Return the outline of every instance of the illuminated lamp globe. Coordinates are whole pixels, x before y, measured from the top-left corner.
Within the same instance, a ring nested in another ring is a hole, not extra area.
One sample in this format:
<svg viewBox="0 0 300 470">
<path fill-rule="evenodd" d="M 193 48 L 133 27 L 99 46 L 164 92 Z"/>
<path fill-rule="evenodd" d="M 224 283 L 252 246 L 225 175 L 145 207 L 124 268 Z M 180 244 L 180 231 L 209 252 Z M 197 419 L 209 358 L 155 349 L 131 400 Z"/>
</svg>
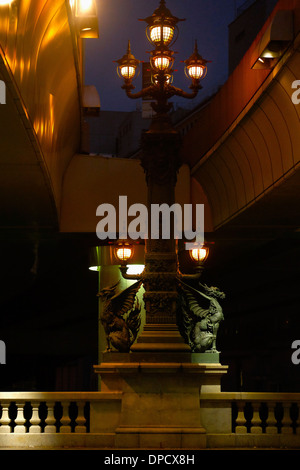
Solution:
<svg viewBox="0 0 300 470">
<path fill-rule="evenodd" d="M 152 52 L 152 57 L 150 58 L 150 62 L 152 69 L 157 72 L 169 72 L 173 64 L 174 60 L 172 56 L 172 52 L 170 51 L 163 51 L 157 50 Z"/>
<path fill-rule="evenodd" d="M 127 65 L 125 65 L 120 67 L 120 73 L 123 78 L 127 80 L 133 79 L 135 75 L 135 67 Z"/>
<path fill-rule="evenodd" d="M 155 57 L 153 63 L 154 61 L 155 68 L 162 71 L 168 69 L 170 64 L 170 61 L 168 57 L 158 56 L 159 57 Z"/>
<path fill-rule="evenodd" d="M 202 263 L 207 259 L 209 252 L 209 251 L 208 247 L 203 245 L 201 248 L 195 248 L 191 250 L 190 251 L 190 255 L 193 261 Z"/>
<path fill-rule="evenodd" d="M 140 62 L 140 61 L 135 58 L 131 51 L 130 41 L 128 41 L 128 45 L 127 52 L 122 58 L 116 61 L 119 64 L 117 69 L 118 73 L 118 75 L 126 81 L 131 81 L 135 76 L 137 68 Z"/>
<path fill-rule="evenodd" d="M 155 25 L 149 28 L 149 35 L 150 39 L 149 39 L 152 44 L 156 46 L 162 45 L 167 46 L 171 43 L 174 36 L 174 27 L 161 25 Z"/>
<path fill-rule="evenodd" d="M 152 15 L 146 18 L 141 20 L 147 22 L 146 34 L 149 41 L 152 45 L 157 46 L 168 46 L 172 43 L 174 43 L 177 38 L 177 34 L 174 34 L 178 32 L 177 27 L 177 23 L 180 21 L 184 21 L 172 15 L 170 11 L 166 6 L 165 0 L 161 0 L 159 6 Z"/>
<path fill-rule="evenodd" d="M 197 42 L 195 42 L 195 46 L 193 54 L 185 61 L 184 61 L 186 65 L 185 71 L 186 75 L 194 81 L 198 81 L 202 79 L 206 76 L 207 70 L 207 68 L 206 63 L 209 62 L 202 58 L 202 57 L 198 52 Z"/>
<path fill-rule="evenodd" d="M 125 264 L 132 258 L 133 254 L 133 249 L 128 243 L 124 243 L 122 244 L 118 244 L 115 249 L 115 255 L 119 262 L 120 260 L 121 264 Z"/>
<path fill-rule="evenodd" d="M 188 69 L 188 73 L 191 78 L 195 80 L 199 80 L 203 77 L 204 73 L 204 68 L 200 66 L 190 66 Z"/>
</svg>

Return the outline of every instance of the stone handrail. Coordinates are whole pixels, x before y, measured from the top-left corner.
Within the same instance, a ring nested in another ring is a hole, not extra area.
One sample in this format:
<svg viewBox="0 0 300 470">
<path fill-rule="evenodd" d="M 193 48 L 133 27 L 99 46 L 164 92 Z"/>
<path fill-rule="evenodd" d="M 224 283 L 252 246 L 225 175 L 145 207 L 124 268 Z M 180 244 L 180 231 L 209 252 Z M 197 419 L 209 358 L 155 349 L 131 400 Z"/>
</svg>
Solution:
<svg viewBox="0 0 300 470">
<path fill-rule="evenodd" d="M 93 420 L 97 419 L 97 403 L 106 401 L 110 404 L 121 400 L 121 394 L 117 392 L 108 393 L 98 392 L 0 392 L 0 448 L 19 447 L 58 448 L 89 447 L 113 447 L 113 439 L 111 434 L 99 433 L 94 433 Z"/>
<path fill-rule="evenodd" d="M 113 420 L 121 406 L 122 392 L 0 392 L 0 448 L 13 446 L 30 447 L 86 447 L 109 448 L 114 446 Z M 300 448 L 300 393 L 273 393 L 222 392 L 218 393 L 204 393 L 200 395 L 201 425 L 207 430 L 207 447 L 276 447 Z"/>
<path fill-rule="evenodd" d="M 300 415 L 299 411 L 300 405 L 300 393 L 271 393 L 243 392 L 239 393 L 233 392 L 223 392 L 220 394 L 215 393 L 203 394 L 200 401 L 213 404 L 225 402 L 231 404 L 232 432 L 239 433 L 295 433 L 300 427 Z"/>
<path fill-rule="evenodd" d="M 300 447 L 300 393 L 271 393 L 243 392 L 239 393 L 223 392 L 221 393 L 210 393 L 201 395 L 202 411 L 202 425 L 207 429 L 207 446 L 214 448 L 226 447 L 241 448 L 289 448 L 294 449 Z"/>
</svg>

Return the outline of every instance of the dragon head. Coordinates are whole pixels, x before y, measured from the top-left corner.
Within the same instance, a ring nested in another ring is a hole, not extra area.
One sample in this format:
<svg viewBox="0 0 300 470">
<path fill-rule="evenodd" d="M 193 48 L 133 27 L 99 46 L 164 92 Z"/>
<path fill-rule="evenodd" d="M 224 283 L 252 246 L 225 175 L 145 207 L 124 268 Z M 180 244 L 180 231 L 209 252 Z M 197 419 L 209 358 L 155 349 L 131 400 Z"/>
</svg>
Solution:
<svg viewBox="0 0 300 470">
<path fill-rule="evenodd" d="M 200 284 L 204 289 L 207 294 L 213 297 L 223 299 L 226 297 L 225 293 L 221 291 L 220 290 L 218 287 L 213 287 L 215 286 L 208 287 L 205 283 L 204 285 Z"/>
<path fill-rule="evenodd" d="M 97 295 L 101 300 L 106 301 L 110 299 L 115 295 L 116 289 L 120 281 L 117 282 L 117 283 L 112 286 L 103 288 Z"/>
</svg>

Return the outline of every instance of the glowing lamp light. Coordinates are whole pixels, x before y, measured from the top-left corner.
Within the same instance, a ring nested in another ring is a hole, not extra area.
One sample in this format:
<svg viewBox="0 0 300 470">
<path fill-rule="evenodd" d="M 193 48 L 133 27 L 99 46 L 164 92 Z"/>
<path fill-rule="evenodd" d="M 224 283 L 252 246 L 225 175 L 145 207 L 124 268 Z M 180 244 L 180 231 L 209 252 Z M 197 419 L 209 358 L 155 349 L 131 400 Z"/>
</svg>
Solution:
<svg viewBox="0 0 300 470">
<path fill-rule="evenodd" d="M 127 270 L 127 274 L 132 275 L 141 275 L 144 270 L 145 266 L 143 265 L 129 265 Z"/>
<path fill-rule="evenodd" d="M 208 247 L 204 246 L 200 247 L 202 248 L 195 248 L 191 250 L 190 251 L 190 255 L 193 261 L 198 262 L 203 262 L 207 259 L 209 252 L 209 251 Z"/>
<path fill-rule="evenodd" d="M 136 71 L 135 67 L 126 65 L 122 65 L 124 66 L 120 66 L 120 73 L 123 78 L 129 80 L 129 79 L 133 79 L 135 75 L 135 71 Z"/>
<path fill-rule="evenodd" d="M 99 38 L 99 30 L 97 10 L 96 0 L 69 0 L 69 4 L 74 18 L 74 22 L 77 34 L 82 38 Z"/>
<path fill-rule="evenodd" d="M 174 60 L 172 56 L 174 52 L 167 50 L 163 50 L 155 49 L 157 50 L 151 52 L 151 56 L 150 60 L 151 66 L 156 72 L 169 72 L 173 64 Z"/>
<path fill-rule="evenodd" d="M 162 71 L 168 69 L 170 64 L 170 60 L 168 57 L 158 56 L 153 59 L 153 61 L 155 68 Z"/>
<path fill-rule="evenodd" d="M 11 4 L 14 0 L 0 0 L 0 6 L 6 6 Z"/>
<path fill-rule="evenodd" d="M 168 46 L 172 43 L 174 43 L 178 35 L 174 33 L 177 32 L 177 23 L 184 20 L 178 18 L 172 15 L 170 11 L 166 6 L 165 0 L 160 0 L 160 5 L 154 12 L 151 16 L 141 20 L 147 22 L 147 27 L 146 31 L 147 37 L 151 44 L 155 46 Z"/>
<path fill-rule="evenodd" d="M 92 271 L 100 271 L 101 267 L 101 249 L 98 247 L 94 247 L 90 249 L 89 254 L 89 270 Z"/>
<path fill-rule="evenodd" d="M 116 61 L 119 64 L 117 70 L 120 77 L 125 79 L 125 81 L 131 81 L 135 76 L 140 61 L 135 58 L 131 51 L 130 41 L 128 41 L 128 46 L 126 54 L 120 59 Z"/>
<path fill-rule="evenodd" d="M 188 73 L 191 78 L 195 80 L 200 80 L 203 76 L 205 72 L 204 68 L 200 66 L 192 66 L 188 67 Z"/>
<path fill-rule="evenodd" d="M 93 1 L 91 0 L 80 0 L 79 3 L 79 10 L 80 8 L 82 12 L 86 12 L 86 11 L 90 10 L 91 6 L 92 8 Z"/>
<path fill-rule="evenodd" d="M 132 247 L 127 243 L 120 243 L 122 244 L 118 244 L 115 249 L 115 256 L 121 263 L 122 264 L 126 264 L 133 256 L 134 251 Z"/>
<path fill-rule="evenodd" d="M 79 16 L 87 16 L 94 15 L 96 12 L 95 4 L 94 0 L 77 0 L 76 3 L 76 14 Z"/>
<path fill-rule="evenodd" d="M 171 43 L 174 36 L 174 28 L 169 26 L 154 26 L 150 28 L 150 38 L 151 42 L 155 45 L 160 45 L 162 42 L 165 47 Z"/>
<path fill-rule="evenodd" d="M 126 248 L 122 247 L 123 248 L 118 248 L 116 251 L 116 256 L 119 260 L 123 262 L 126 261 L 126 262 L 130 259 L 132 255 L 132 251 L 130 248 Z"/>
<path fill-rule="evenodd" d="M 185 72 L 188 77 L 192 78 L 193 81 L 198 81 L 202 79 L 206 76 L 207 70 L 207 68 L 206 63 L 209 62 L 202 58 L 202 57 L 198 52 L 197 41 L 195 41 L 195 47 L 193 52 L 191 56 L 185 61 L 186 67 Z"/>
<path fill-rule="evenodd" d="M 95 265 L 96 266 L 89 266 L 89 270 L 92 271 L 100 271 L 100 267 Z"/>
</svg>

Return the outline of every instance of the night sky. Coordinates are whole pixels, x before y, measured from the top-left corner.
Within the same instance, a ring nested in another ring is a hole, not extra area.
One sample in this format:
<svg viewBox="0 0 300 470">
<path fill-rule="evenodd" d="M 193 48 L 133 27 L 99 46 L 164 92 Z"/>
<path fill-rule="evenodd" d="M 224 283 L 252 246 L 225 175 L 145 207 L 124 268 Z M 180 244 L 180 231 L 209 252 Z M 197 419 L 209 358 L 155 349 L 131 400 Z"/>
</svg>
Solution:
<svg viewBox="0 0 300 470">
<path fill-rule="evenodd" d="M 128 39 L 130 39 L 132 51 L 136 58 L 143 61 L 148 61 L 148 53 L 153 48 L 146 38 L 145 31 L 146 23 L 138 20 L 150 16 L 159 5 L 159 0 L 97 0 L 99 23 L 99 39 L 86 39 L 86 58 L 85 85 L 96 85 L 100 97 L 102 110 L 112 110 L 129 111 L 137 109 L 138 101 L 127 99 L 125 92 L 121 89 L 122 81 L 117 75 L 114 61 L 122 57 L 126 51 Z M 191 103 L 177 97 L 173 101 L 179 105 L 194 107 L 199 102 L 213 93 L 226 81 L 228 72 L 228 25 L 235 19 L 235 9 L 245 2 L 242 0 L 167 0 L 167 6 L 171 11 L 173 15 L 187 20 L 179 23 L 179 36 L 172 49 L 176 51 L 174 69 L 179 71 L 174 73 L 174 85 L 182 88 L 187 91 L 190 84 L 184 73 L 184 65 L 181 61 L 187 59 L 193 51 L 195 39 L 197 39 L 199 52 L 206 60 L 211 60 L 206 78 L 202 82 L 203 88 L 197 99 Z M 138 92 L 141 87 L 141 75 L 134 83 Z"/>
</svg>

